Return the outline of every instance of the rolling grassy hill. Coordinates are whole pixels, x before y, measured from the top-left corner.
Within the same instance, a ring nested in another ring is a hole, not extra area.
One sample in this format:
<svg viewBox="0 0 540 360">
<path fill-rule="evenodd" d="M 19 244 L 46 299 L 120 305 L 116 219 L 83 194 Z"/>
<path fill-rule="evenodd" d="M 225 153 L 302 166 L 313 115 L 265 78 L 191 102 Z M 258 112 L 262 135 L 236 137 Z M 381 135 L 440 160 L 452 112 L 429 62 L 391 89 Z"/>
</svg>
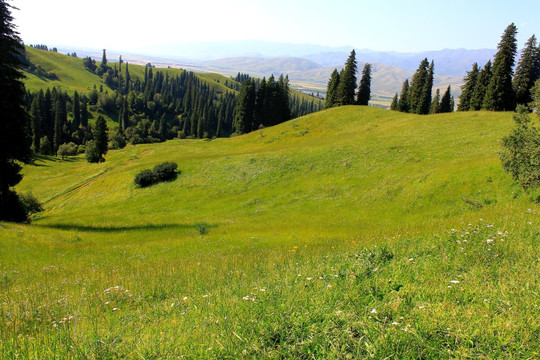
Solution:
<svg viewBox="0 0 540 360">
<path fill-rule="evenodd" d="M 26 46 L 27 57 L 32 64 L 38 65 L 45 71 L 56 75 L 58 79 L 52 80 L 32 73 L 26 72 L 25 87 L 31 92 L 35 92 L 43 89 L 57 87 L 62 89 L 71 93 L 76 91 L 84 93 L 90 91 L 94 86 L 98 87 L 103 86 L 105 90 L 112 92 L 114 91 L 104 84 L 103 78 L 86 70 L 83 65 L 81 58 L 75 58 L 55 52 L 41 50 Z M 197 73 L 196 75 L 218 94 L 237 91 L 225 86 L 226 80 L 232 88 L 234 85 L 241 86 L 229 77 L 214 73 Z M 132 79 L 139 78 L 140 80 L 144 79 L 145 67 L 141 65 L 129 64 L 129 71 Z M 177 68 L 168 67 L 166 68 L 157 68 L 153 71 L 160 71 L 172 76 L 179 74 L 184 70 Z M 310 101 L 314 98 L 294 89 L 291 89 L 291 96 L 297 96 L 301 99 Z M 109 66 L 113 67 L 119 64 L 109 61 Z M 261 77 L 270 75 L 270 73 L 262 73 Z M 318 98 L 314 100 L 321 102 Z"/>
<path fill-rule="evenodd" d="M 324 111 L 235 138 L 213 140 L 177 140 L 159 144 L 131 146 L 108 154 L 104 164 L 87 164 L 82 156 L 63 160 L 45 156 L 24 167 L 24 178 L 16 190 L 30 191 L 44 202 L 45 209 L 30 225 L 0 224 L 0 333 L 1 358 L 212 358 L 412 358 L 535 358 L 540 354 L 539 344 L 538 215 L 539 207 L 503 172 L 498 157 L 500 140 L 512 127 L 511 114 L 482 112 L 419 116 L 363 107 L 342 107 Z M 134 174 L 164 161 L 176 161 L 181 171 L 176 180 L 140 190 L 133 185 Z"/>
</svg>

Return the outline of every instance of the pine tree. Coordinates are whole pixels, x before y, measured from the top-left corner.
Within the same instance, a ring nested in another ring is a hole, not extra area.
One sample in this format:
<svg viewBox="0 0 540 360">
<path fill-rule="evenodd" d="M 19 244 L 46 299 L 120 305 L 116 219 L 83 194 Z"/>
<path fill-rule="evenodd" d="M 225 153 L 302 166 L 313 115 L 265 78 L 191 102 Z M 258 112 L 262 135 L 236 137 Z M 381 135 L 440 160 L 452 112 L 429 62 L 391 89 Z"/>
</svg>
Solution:
<svg viewBox="0 0 540 360">
<path fill-rule="evenodd" d="M 73 114 L 73 130 L 76 131 L 79 127 L 81 123 L 80 99 L 78 94 L 76 90 L 74 93 L 73 102 L 73 106 L 72 110 Z"/>
<path fill-rule="evenodd" d="M 253 131 L 254 110 L 255 100 L 255 87 L 253 82 L 250 78 L 242 83 L 238 97 L 236 106 L 235 111 L 235 115 L 233 127 L 234 127 L 234 132 L 239 135 Z"/>
<path fill-rule="evenodd" d="M 81 126 L 86 128 L 88 125 L 88 120 L 89 116 L 88 112 L 87 101 L 84 99 L 82 103 L 81 112 Z"/>
<path fill-rule="evenodd" d="M 254 115 L 254 122 L 256 127 L 269 123 L 266 117 L 266 103 L 267 93 L 266 95 L 267 89 L 266 80 L 267 79 L 263 78 L 258 87 L 256 95 Z"/>
<path fill-rule="evenodd" d="M 420 101 L 416 110 L 415 113 L 420 114 L 428 114 L 429 112 L 432 99 L 432 91 L 434 75 L 434 63 L 435 62 L 431 61 L 422 89 Z"/>
<path fill-rule="evenodd" d="M 55 110 L 54 127 L 53 148 L 55 153 L 63 142 L 63 127 L 65 122 L 66 114 L 65 104 L 63 101 L 62 96 L 59 95 L 55 103 Z"/>
<path fill-rule="evenodd" d="M 103 71 L 103 73 L 107 72 L 108 68 L 108 64 L 106 56 L 106 49 L 103 49 L 102 61 L 101 62 L 100 66 Z"/>
<path fill-rule="evenodd" d="M 438 89 L 436 89 L 436 94 L 432 101 L 430 108 L 430 114 L 436 114 L 440 112 L 440 90 Z"/>
<path fill-rule="evenodd" d="M 411 82 L 409 92 L 409 112 L 413 113 L 422 114 L 424 88 L 428 77 L 428 71 L 429 63 L 426 57 L 424 60 L 422 60 L 417 70 L 413 76 Z"/>
<path fill-rule="evenodd" d="M 478 78 L 471 97 L 469 110 L 476 111 L 481 110 L 482 106 L 488 86 L 491 80 L 492 74 L 492 69 L 491 60 L 489 60 L 483 68 L 479 71 Z"/>
<path fill-rule="evenodd" d="M 30 113 L 31 118 L 32 140 L 32 148 L 35 153 L 39 152 L 41 136 L 41 116 L 40 111 L 39 96 L 35 96 L 32 102 Z"/>
<path fill-rule="evenodd" d="M 410 95 L 410 88 L 408 79 L 406 79 L 403 84 L 402 87 L 398 104 L 397 110 L 401 112 L 409 112 L 410 106 L 409 93 Z"/>
<path fill-rule="evenodd" d="M 459 100 L 458 111 L 469 111 L 470 109 L 471 100 L 478 78 L 479 73 L 478 64 L 474 63 L 472 67 L 471 71 L 467 72 L 467 74 L 464 79 L 464 84 L 461 88 L 461 94 Z"/>
<path fill-rule="evenodd" d="M 0 220 L 15 221 L 26 221 L 26 212 L 15 192 L 9 189 L 21 181 L 22 177 L 20 173 L 21 167 L 16 161 L 29 161 L 31 140 L 27 135 L 28 119 L 24 107 L 25 88 L 22 80 L 24 76 L 21 70 L 24 48 L 12 22 L 13 18 L 10 10 L 11 6 L 4 0 L 0 0 L 0 115 Z"/>
<path fill-rule="evenodd" d="M 538 61 L 540 57 L 540 52 L 537 46 L 537 41 L 535 35 L 532 35 L 530 39 L 526 43 L 517 66 L 513 81 L 513 85 L 516 96 L 516 103 L 526 105 L 530 103 L 532 100 L 530 89 L 534 86 L 535 81 L 540 77 L 540 62 Z"/>
<path fill-rule="evenodd" d="M 397 111 L 398 107 L 398 93 L 396 93 L 395 96 L 394 96 L 390 106 L 390 110 L 395 111 Z"/>
<path fill-rule="evenodd" d="M 357 84 L 356 71 L 357 73 L 357 66 L 355 50 L 353 49 L 350 54 L 349 58 L 347 59 L 343 73 L 340 78 L 338 89 L 338 101 L 339 105 L 351 105 L 355 103 L 355 95 Z"/>
<path fill-rule="evenodd" d="M 371 64 L 367 63 L 364 66 L 357 96 L 357 105 L 363 105 L 367 106 L 371 97 L 371 74 L 372 68 Z"/>
<path fill-rule="evenodd" d="M 106 160 L 102 157 L 107 153 L 108 147 L 108 141 L 107 132 L 108 130 L 106 122 L 103 116 L 99 115 L 97 119 L 95 124 L 95 128 L 93 132 L 96 149 L 100 157 L 98 162 L 103 162 Z"/>
<path fill-rule="evenodd" d="M 451 86 L 448 86 L 447 90 L 446 90 L 441 99 L 440 104 L 440 113 L 444 113 L 453 112 L 453 103 L 451 95 Z"/>
<path fill-rule="evenodd" d="M 335 69 L 334 69 L 329 80 L 327 88 L 327 92 L 325 102 L 325 108 L 330 108 L 336 106 L 338 102 L 338 90 L 340 79 L 339 72 Z"/>
<path fill-rule="evenodd" d="M 517 30 L 516 26 L 512 23 L 505 30 L 498 45 L 498 51 L 495 56 L 493 64 L 493 75 L 488 86 L 482 107 L 487 110 L 500 111 L 514 111 L 516 104 L 514 90 L 512 84 L 513 69 L 515 62 L 515 56 L 517 52 L 517 45 L 516 38 Z"/>
</svg>

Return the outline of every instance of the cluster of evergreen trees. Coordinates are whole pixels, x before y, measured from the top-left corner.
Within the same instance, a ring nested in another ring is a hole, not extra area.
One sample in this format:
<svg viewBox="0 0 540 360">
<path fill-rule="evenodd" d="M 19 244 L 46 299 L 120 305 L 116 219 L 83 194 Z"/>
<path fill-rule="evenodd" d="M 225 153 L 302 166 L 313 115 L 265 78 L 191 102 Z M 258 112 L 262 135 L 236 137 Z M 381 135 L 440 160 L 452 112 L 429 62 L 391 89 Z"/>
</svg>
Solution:
<svg viewBox="0 0 540 360">
<path fill-rule="evenodd" d="M 412 77 L 410 83 L 407 78 L 404 82 L 400 94 L 396 93 L 392 101 L 390 108 L 391 110 L 417 114 L 432 114 L 437 113 L 452 112 L 454 108 L 454 100 L 451 94 L 451 87 L 449 86 L 441 98 L 439 89 L 437 89 L 434 97 L 432 96 L 434 76 L 434 61 L 429 62 L 426 58 L 421 61 L 418 68 Z"/>
<path fill-rule="evenodd" d="M 84 145 L 96 137 L 88 122 L 92 112 L 99 112 L 118 120 L 118 132 L 109 135 L 112 148 L 121 148 L 128 142 L 134 144 L 165 141 L 174 138 L 206 138 L 230 136 L 233 132 L 240 134 L 251 131 L 261 126 L 271 126 L 290 119 L 292 115 L 299 116 L 320 110 L 320 102 L 308 101 L 297 96 L 289 97 L 288 77 L 281 76 L 277 82 L 272 75 L 269 80 L 255 80 L 244 74 L 239 74 L 237 78 L 243 81 L 239 97 L 233 91 L 218 93 L 193 73 L 185 71 L 172 77 L 167 72 L 157 71 L 149 63 L 145 68 L 144 79 L 132 78 L 129 71 L 129 64 L 121 60 L 110 67 L 104 49 L 102 61 L 98 64 L 89 57 L 82 59 L 85 69 L 102 77 L 105 84 L 115 92 L 110 93 L 101 86 L 81 95 L 76 92 L 71 96 L 56 89 L 27 95 L 28 111 L 31 115 L 32 145 L 34 152 L 44 154 L 56 154 L 61 145 L 72 142 L 76 145 Z M 253 108 L 251 118 L 247 115 L 249 106 Z M 236 83 L 232 78 L 228 88 L 233 88 Z"/>
<path fill-rule="evenodd" d="M 291 119 L 289 92 L 289 83 L 288 76 L 284 77 L 282 74 L 277 82 L 272 74 L 267 82 L 265 78 L 260 81 L 256 81 L 250 77 L 244 78 L 240 90 L 235 108 L 233 128 L 235 134 L 239 135 L 250 132 L 259 128 L 275 125 Z"/>
<path fill-rule="evenodd" d="M 36 44 L 32 45 L 29 45 L 30 47 L 42 50 L 49 51 L 49 49 L 47 45 L 41 44 Z M 55 47 L 54 47 L 50 49 L 50 51 L 57 52 L 58 52 L 57 48 Z"/>
<path fill-rule="evenodd" d="M 371 64 L 366 63 L 363 69 L 359 86 L 357 84 L 357 64 L 355 50 L 353 49 L 345 64 L 344 69 L 340 72 L 335 68 L 328 82 L 325 104 L 325 108 L 329 108 L 344 105 L 368 105 L 371 95 L 371 74 L 372 68 Z M 359 91 L 356 93 L 357 85 Z"/>
<path fill-rule="evenodd" d="M 514 111 L 518 104 L 528 105 L 532 100 L 532 89 L 536 80 L 540 79 L 540 51 L 534 34 L 526 43 L 514 73 L 515 58 L 517 53 L 517 27 L 512 23 L 505 30 L 498 45 L 498 49 L 493 62 L 489 61 L 483 68 L 474 63 L 465 77 L 458 107 L 458 111 L 486 110 L 499 111 Z"/>
</svg>

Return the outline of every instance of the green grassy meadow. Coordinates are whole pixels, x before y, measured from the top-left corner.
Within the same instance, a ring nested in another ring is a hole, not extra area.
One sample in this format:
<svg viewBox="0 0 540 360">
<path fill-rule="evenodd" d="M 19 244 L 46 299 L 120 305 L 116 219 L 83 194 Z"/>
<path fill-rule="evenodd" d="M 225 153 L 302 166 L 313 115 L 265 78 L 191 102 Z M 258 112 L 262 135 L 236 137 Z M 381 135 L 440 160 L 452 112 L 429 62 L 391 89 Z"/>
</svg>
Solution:
<svg viewBox="0 0 540 360">
<path fill-rule="evenodd" d="M 109 151 L 103 164 L 88 164 L 82 155 L 67 160 L 43 156 L 23 168 L 24 176 L 16 191 L 31 192 L 44 203 L 45 211 L 36 216 L 30 225 L 0 223 L 0 359 L 427 359 L 531 359 L 540 358 L 539 206 L 503 171 L 498 157 L 501 139 L 513 128 L 512 113 L 472 112 L 421 116 L 355 106 L 326 110 L 239 137 L 213 140 L 176 140 Z M 176 180 L 141 189 L 133 185 L 134 174 L 166 161 L 177 162 L 181 172 Z"/>
</svg>

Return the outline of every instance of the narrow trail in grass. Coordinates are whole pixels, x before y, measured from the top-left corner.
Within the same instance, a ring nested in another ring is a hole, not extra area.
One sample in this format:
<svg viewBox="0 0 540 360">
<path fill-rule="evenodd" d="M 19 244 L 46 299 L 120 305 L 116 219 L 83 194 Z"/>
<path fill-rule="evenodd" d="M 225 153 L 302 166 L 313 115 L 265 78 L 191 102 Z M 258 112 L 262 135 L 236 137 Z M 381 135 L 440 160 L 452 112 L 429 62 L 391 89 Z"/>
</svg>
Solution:
<svg viewBox="0 0 540 360">
<path fill-rule="evenodd" d="M 42 203 L 46 204 L 63 196 L 68 195 L 90 184 L 97 179 L 109 171 L 125 166 L 134 161 L 139 160 L 144 157 L 147 153 L 151 151 L 151 149 L 144 150 L 136 157 L 126 160 L 121 163 L 115 165 L 111 165 L 111 166 L 87 178 L 81 182 L 57 194 Z"/>
</svg>

